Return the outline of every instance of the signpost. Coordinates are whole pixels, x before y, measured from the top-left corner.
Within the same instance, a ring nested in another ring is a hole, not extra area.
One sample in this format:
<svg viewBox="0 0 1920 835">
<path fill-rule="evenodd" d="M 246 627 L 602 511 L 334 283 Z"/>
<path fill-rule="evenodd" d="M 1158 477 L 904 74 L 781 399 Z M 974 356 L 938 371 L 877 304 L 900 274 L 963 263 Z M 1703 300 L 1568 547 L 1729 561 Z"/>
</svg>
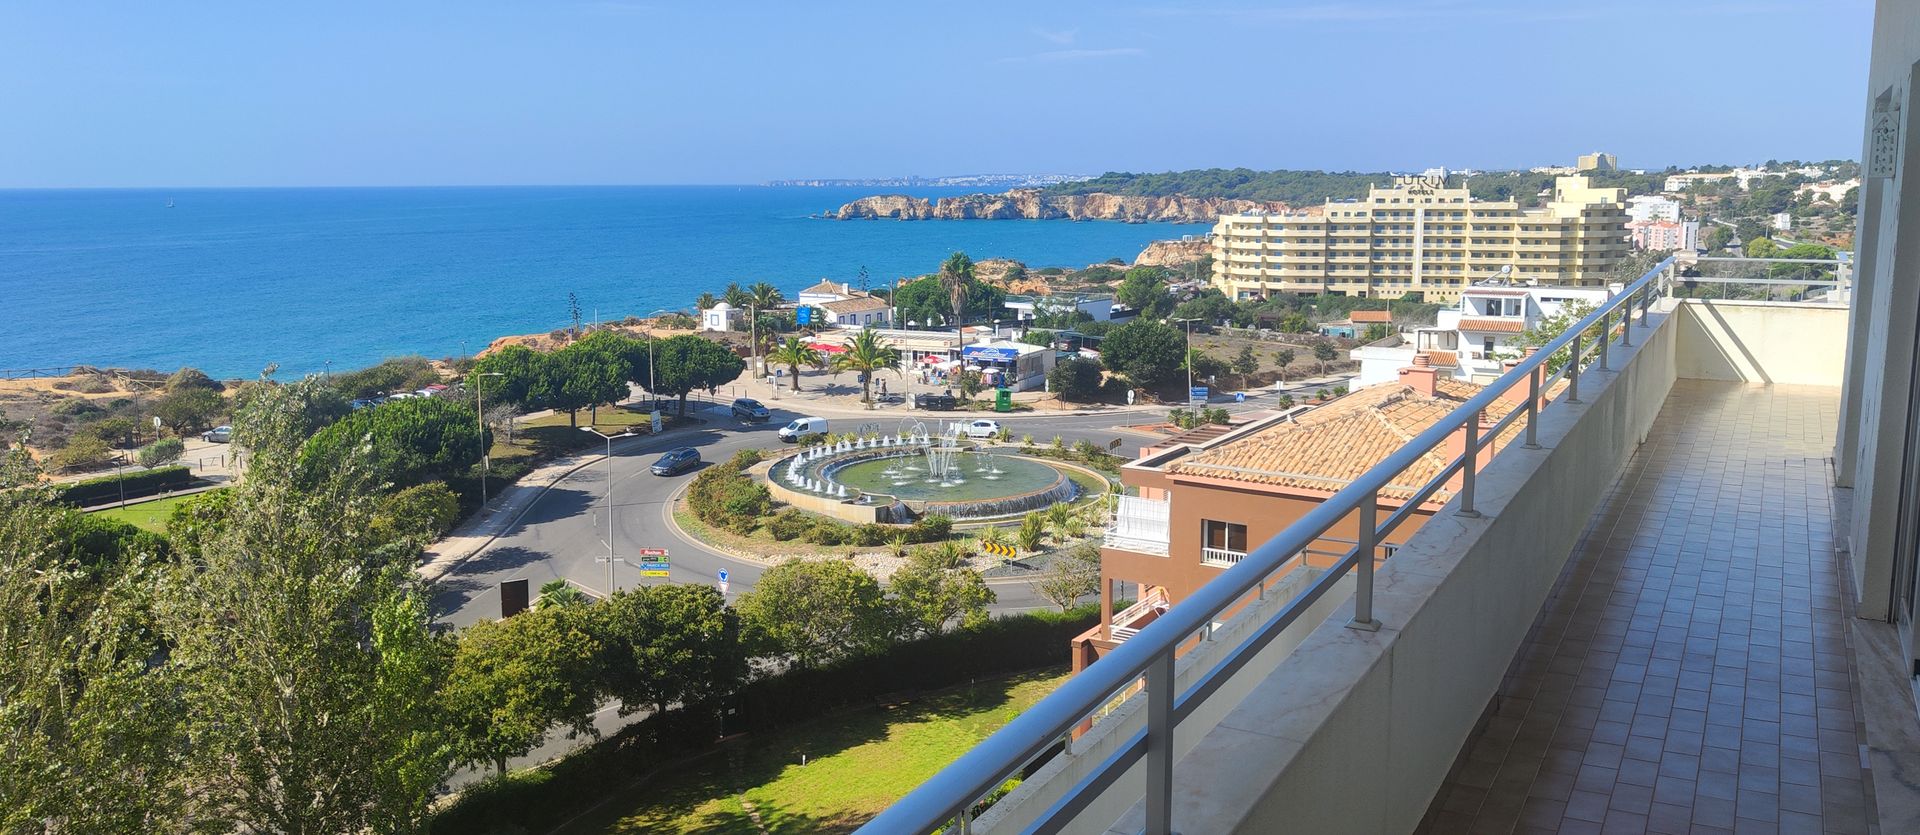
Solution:
<svg viewBox="0 0 1920 835">
<path fill-rule="evenodd" d="M 1208 402 L 1209 394 L 1209 389 L 1205 386 L 1195 386 L 1190 387 L 1189 398 L 1189 405 L 1204 405 Z"/>
<path fill-rule="evenodd" d="M 719 591 L 723 596 L 728 593 L 729 585 L 729 573 L 727 569 L 722 568 L 718 570 L 718 581 L 717 586 Z"/>
<path fill-rule="evenodd" d="M 638 551 L 642 561 L 639 566 L 641 577 L 670 577 L 670 566 L 668 550 L 661 548 L 643 548 Z"/>
</svg>

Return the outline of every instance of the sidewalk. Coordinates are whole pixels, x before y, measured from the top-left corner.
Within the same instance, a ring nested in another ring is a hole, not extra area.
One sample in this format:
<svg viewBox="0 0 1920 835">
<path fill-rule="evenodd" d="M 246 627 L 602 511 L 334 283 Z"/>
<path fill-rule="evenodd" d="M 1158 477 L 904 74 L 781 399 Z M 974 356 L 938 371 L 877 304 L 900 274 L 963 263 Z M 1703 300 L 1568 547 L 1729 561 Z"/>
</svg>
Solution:
<svg viewBox="0 0 1920 835">
<path fill-rule="evenodd" d="M 906 394 L 923 395 L 951 391 L 945 387 L 922 384 L 909 384 L 903 376 L 884 373 L 877 378 L 887 381 L 887 393 L 903 397 L 901 402 L 883 404 L 876 402 L 870 410 L 861 401 L 861 391 L 854 373 L 846 372 L 839 375 L 803 369 L 801 383 L 803 390 L 796 393 L 791 388 L 791 378 L 784 377 L 776 394 L 765 380 L 744 377 L 720 388 L 719 396 L 723 401 L 738 397 L 751 397 L 774 409 L 804 410 L 827 416 L 847 416 L 968 415 L 974 412 L 932 412 L 908 409 L 903 401 Z M 1143 403 L 1130 406 L 1089 404 L 1075 409 L 1036 408 L 1031 411 L 990 414 L 996 420 L 1109 414 L 1123 414 L 1161 410 L 1169 406 Z M 1014 394 L 1015 403 L 1027 402 L 1042 395 L 1039 391 Z M 880 391 L 877 380 L 873 392 L 877 398 Z"/>
</svg>

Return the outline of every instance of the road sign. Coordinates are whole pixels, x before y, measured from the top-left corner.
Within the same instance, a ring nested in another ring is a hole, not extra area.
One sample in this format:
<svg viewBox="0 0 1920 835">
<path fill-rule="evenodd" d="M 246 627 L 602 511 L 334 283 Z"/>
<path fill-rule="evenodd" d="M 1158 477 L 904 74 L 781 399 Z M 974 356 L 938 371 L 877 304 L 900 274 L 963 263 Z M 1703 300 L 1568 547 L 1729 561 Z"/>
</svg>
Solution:
<svg viewBox="0 0 1920 835">
<path fill-rule="evenodd" d="M 729 573 L 727 569 L 720 568 L 717 575 L 719 581 L 723 584 L 727 583 L 729 579 Z"/>
<path fill-rule="evenodd" d="M 987 542 L 981 542 L 980 547 L 986 553 L 1001 556 L 1010 559 L 1017 555 L 1017 551 L 1014 547 L 1002 544 Z"/>
<path fill-rule="evenodd" d="M 723 579 L 717 582 L 717 589 L 723 596 L 729 593 L 729 582 Z"/>
<path fill-rule="evenodd" d="M 669 553 L 667 549 L 661 548 L 641 548 L 638 552 L 639 556 L 646 558 L 658 558 L 663 561 L 668 557 Z"/>
<path fill-rule="evenodd" d="M 1208 402 L 1209 394 L 1209 387 L 1201 386 L 1190 387 L 1189 400 L 1190 405 L 1203 405 Z"/>
<path fill-rule="evenodd" d="M 640 564 L 640 574 L 644 577 L 670 577 L 670 563 L 664 562 L 644 562 Z"/>
</svg>

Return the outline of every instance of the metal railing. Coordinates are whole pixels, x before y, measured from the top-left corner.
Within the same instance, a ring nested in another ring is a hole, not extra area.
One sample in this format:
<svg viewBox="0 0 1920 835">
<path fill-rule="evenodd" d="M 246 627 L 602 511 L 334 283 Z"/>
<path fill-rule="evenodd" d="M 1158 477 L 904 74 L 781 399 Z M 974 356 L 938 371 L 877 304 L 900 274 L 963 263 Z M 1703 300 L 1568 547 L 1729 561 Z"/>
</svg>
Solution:
<svg viewBox="0 0 1920 835">
<path fill-rule="evenodd" d="M 1143 683 L 1147 727 L 1122 741 L 1062 798 L 1043 811 L 1027 832 L 1058 833 L 1137 764 L 1145 763 L 1145 833 L 1167 835 L 1171 832 L 1175 728 L 1284 631 L 1353 572 L 1354 615 L 1348 627 L 1372 632 L 1380 627 L 1373 614 L 1374 572 L 1385 539 L 1420 510 L 1424 502 L 1458 476 L 1456 515 L 1475 519 L 1475 475 L 1492 442 L 1524 417 L 1523 448 L 1537 449 L 1537 417 L 1543 406 L 1580 403 L 1580 371 L 1591 366 L 1609 369 L 1609 346 L 1634 344 L 1636 315 L 1644 332 L 1649 305 L 1668 290 L 1675 261 L 1669 257 L 1442 418 L 1081 672 L 862 827 L 862 833 L 970 832 L 976 806 L 1102 709 L 1116 695 Z M 1192 639 L 1208 637 L 1224 613 L 1263 594 L 1268 581 L 1349 516 L 1357 516 L 1358 542 L 1237 645 L 1222 648 L 1218 661 L 1183 691 L 1175 689 L 1176 652 Z M 1459 433 L 1464 433 L 1463 452 L 1380 520 L 1380 495 L 1403 472 Z M 1527 402 L 1491 425 L 1483 424 L 1484 413 L 1516 386 L 1526 386 Z M 1564 379 L 1566 386 L 1549 405 L 1540 396 Z"/>
</svg>

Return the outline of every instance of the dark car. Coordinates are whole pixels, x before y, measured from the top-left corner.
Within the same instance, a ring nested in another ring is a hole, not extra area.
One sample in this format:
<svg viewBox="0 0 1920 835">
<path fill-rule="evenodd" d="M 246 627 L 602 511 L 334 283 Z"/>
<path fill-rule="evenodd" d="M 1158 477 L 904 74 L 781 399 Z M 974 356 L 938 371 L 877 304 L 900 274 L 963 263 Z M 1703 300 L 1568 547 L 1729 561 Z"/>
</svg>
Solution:
<svg viewBox="0 0 1920 835">
<path fill-rule="evenodd" d="M 734 417 L 749 421 L 758 422 L 765 421 L 771 418 L 771 411 L 757 400 L 750 398 L 738 398 L 732 402 L 731 411 Z"/>
<path fill-rule="evenodd" d="M 917 395 L 916 404 L 919 409 L 938 411 L 951 411 L 957 407 L 957 400 L 952 394 L 935 394 Z"/>
<path fill-rule="evenodd" d="M 653 475 L 664 476 L 673 475 L 695 467 L 701 463 L 701 457 L 698 450 L 690 447 L 683 447 L 667 452 L 652 464 L 650 469 Z"/>
</svg>

